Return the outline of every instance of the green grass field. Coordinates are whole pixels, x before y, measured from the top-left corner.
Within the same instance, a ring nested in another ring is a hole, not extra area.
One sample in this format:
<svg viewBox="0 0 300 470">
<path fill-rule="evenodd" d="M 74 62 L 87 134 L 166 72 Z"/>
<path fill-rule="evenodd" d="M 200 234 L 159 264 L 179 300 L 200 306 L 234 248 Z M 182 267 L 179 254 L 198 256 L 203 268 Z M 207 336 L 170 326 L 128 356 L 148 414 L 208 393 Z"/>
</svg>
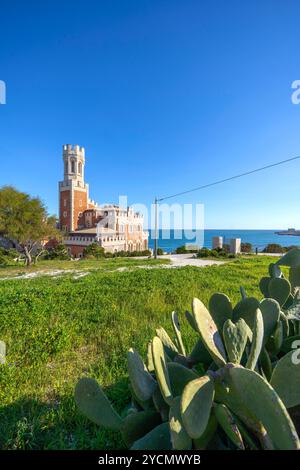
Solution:
<svg viewBox="0 0 300 470">
<path fill-rule="evenodd" d="M 88 276 L 77 279 L 68 274 L 58 278 L 41 277 L 29 280 L 8 280 L 0 282 L 0 338 L 7 343 L 8 363 L 0 368 L 0 449 L 115 449 L 124 447 L 119 434 L 105 431 L 89 422 L 77 412 L 73 397 L 74 386 L 79 377 L 86 375 L 94 377 L 105 387 L 109 397 L 120 412 L 128 402 L 129 396 L 125 354 L 131 345 L 145 355 L 147 341 L 155 334 L 155 328 L 162 324 L 171 336 L 170 312 L 175 309 L 182 319 L 183 337 L 188 348 L 193 344 L 195 336 L 183 318 L 185 309 L 190 308 L 192 298 L 197 295 L 205 304 L 213 292 L 220 291 L 226 293 L 234 303 L 239 299 L 239 286 L 243 285 L 249 295 L 261 296 L 257 287 L 260 277 L 266 274 L 270 257 L 253 257 L 248 259 L 238 259 L 222 265 L 203 268 L 188 267 L 173 269 L 132 269 L 124 272 L 110 271 L 112 263 L 128 266 L 141 265 L 143 260 L 108 260 L 98 270 L 96 266 Z M 12 272 L 11 268 L 0 270 L 0 277 L 8 271 Z M 84 267 L 91 270 L 91 263 Z M 41 264 L 38 269 L 47 268 Z"/>
</svg>

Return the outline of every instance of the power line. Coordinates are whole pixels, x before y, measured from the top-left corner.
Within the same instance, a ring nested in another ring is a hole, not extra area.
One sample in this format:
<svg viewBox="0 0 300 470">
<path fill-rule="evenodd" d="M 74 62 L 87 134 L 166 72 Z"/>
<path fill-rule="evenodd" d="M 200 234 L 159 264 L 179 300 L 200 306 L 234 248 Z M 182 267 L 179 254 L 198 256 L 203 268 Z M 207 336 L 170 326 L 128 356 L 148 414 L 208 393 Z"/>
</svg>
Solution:
<svg viewBox="0 0 300 470">
<path fill-rule="evenodd" d="M 156 199 L 157 202 L 161 202 L 161 201 L 179 196 L 193 192 L 213 186 L 245 176 L 258 172 L 274 167 L 290 162 L 295 160 L 300 159 L 300 156 L 297 156 L 284 160 L 259 168 L 246 172 L 230 177 L 220 180 L 207 184 L 188 190 L 177 193 L 172 195 L 159 198 Z"/>
</svg>

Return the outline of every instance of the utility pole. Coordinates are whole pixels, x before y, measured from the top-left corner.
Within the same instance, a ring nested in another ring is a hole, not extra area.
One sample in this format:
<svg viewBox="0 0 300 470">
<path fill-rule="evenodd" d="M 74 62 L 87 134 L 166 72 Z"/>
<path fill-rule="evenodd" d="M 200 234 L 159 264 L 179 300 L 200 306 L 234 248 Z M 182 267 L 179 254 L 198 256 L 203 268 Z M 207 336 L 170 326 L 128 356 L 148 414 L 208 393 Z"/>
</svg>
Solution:
<svg viewBox="0 0 300 470">
<path fill-rule="evenodd" d="M 155 203 L 154 201 L 155 207 L 155 230 L 154 247 L 154 258 L 157 259 L 158 238 L 158 199 L 159 198 L 155 197 Z"/>
</svg>

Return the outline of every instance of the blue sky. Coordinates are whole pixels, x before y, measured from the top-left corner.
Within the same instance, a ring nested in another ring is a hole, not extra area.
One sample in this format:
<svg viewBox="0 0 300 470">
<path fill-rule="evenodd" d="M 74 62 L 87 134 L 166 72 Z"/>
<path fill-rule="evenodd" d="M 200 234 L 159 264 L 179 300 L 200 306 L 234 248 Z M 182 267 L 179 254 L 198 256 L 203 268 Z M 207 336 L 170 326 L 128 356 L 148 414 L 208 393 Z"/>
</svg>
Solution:
<svg viewBox="0 0 300 470">
<path fill-rule="evenodd" d="M 0 79 L 7 83 L 7 105 L 0 105 L 0 144 L 1 160 L 0 185 L 11 184 L 22 190 L 41 197 L 52 213 L 57 211 L 57 182 L 62 176 L 61 148 L 64 143 L 76 143 L 87 148 L 86 178 L 90 185 L 91 196 L 99 202 L 117 202 L 119 194 L 126 194 L 130 203 L 150 204 L 156 194 L 162 196 L 206 183 L 300 154 L 300 107 L 291 103 L 291 83 L 300 77 L 300 56 L 298 52 L 300 3 L 296 0 L 230 0 L 218 1 L 175 0 L 21 1 L 12 1 L 1 4 L 0 55 Z M 205 207 L 205 223 L 207 228 L 277 228 L 292 226 L 300 228 L 299 189 L 300 160 L 290 164 L 170 201 L 174 203 L 203 203 Z"/>
</svg>

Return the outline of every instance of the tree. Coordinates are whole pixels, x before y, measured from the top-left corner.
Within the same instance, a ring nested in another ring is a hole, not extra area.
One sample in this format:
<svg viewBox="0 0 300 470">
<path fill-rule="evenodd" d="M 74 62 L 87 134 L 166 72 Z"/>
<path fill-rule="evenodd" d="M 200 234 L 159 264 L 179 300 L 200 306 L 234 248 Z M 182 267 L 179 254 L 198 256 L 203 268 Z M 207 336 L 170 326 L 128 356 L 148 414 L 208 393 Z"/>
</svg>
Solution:
<svg viewBox="0 0 300 470">
<path fill-rule="evenodd" d="M 55 216 L 49 216 L 45 207 L 38 197 L 30 197 L 28 194 L 21 192 L 10 186 L 5 186 L 0 189 L 0 233 L 5 237 L 15 240 L 25 257 L 26 265 L 30 265 L 32 262 L 33 253 L 41 250 L 44 241 L 50 238 L 59 236 L 59 232 L 56 228 L 56 220 Z"/>
<path fill-rule="evenodd" d="M 85 248 L 84 247 L 83 254 L 84 258 L 99 258 L 104 257 L 104 248 L 102 247 L 97 243 L 92 243 Z"/>
</svg>

